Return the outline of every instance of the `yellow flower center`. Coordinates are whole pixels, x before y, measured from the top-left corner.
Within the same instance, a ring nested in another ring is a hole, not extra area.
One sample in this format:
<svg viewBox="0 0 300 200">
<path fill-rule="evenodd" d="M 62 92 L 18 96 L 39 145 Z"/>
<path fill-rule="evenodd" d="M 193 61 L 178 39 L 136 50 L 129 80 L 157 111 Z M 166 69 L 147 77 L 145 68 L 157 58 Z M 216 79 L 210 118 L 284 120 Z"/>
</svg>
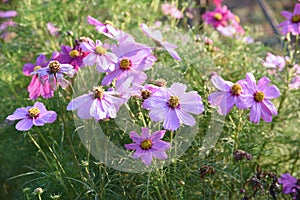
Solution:
<svg viewBox="0 0 300 200">
<path fill-rule="evenodd" d="M 100 46 L 97 46 L 96 49 L 96 53 L 100 55 L 106 54 L 107 50 L 104 48 Z"/>
<path fill-rule="evenodd" d="M 297 15 L 292 16 L 292 21 L 293 23 L 297 23 L 300 22 L 300 15 L 296 14 Z"/>
<path fill-rule="evenodd" d="M 125 58 L 126 59 L 122 59 L 120 62 L 120 65 L 121 69 L 129 69 L 130 68 L 132 64 L 130 60 Z"/>
<path fill-rule="evenodd" d="M 94 98 L 98 98 L 102 99 L 104 94 L 104 91 L 102 87 L 94 87 L 93 92 Z"/>
<path fill-rule="evenodd" d="M 151 92 L 149 90 L 145 89 L 143 90 L 141 90 L 141 95 L 143 99 L 146 99 L 150 97 L 151 96 Z"/>
<path fill-rule="evenodd" d="M 254 97 L 257 102 L 260 102 L 264 100 L 264 95 L 265 97 L 264 93 L 259 91 L 260 92 L 256 92 L 255 95 L 255 97 Z"/>
<path fill-rule="evenodd" d="M 104 24 L 107 25 L 108 24 L 112 26 L 114 26 L 113 22 L 109 21 L 110 20 L 105 20 Z"/>
<path fill-rule="evenodd" d="M 214 15 L 214 19 L 219 21 L 222 20 L 222 15 L 219 13 L 215 13 Z"/>
<path fill-rule="evenodd" d="M 232 94 L 237 95 L 241 94 L 242 88 L 239 84 L 234 84 L 231 89 Z"/>
<path fill-rule="evenodd" d="M 29 109 L 28 112 L 31 118 L 32 117 L 33 119 L 33 117 L 37 117 L 40 112 L 41 111 L 37 108 L 33 107 Z"/>
<path fill-rule="evenodd" d="M 60 63 L 57 61 L 51 61 L 49 64 L 50 71 L 53 73 L 57 73 L 59 71 L 60 67 Z"/>
<path fill-rule="evenodd" d="M 143 150 L 147 150 L 151 149 L 152 145 L 153 145 L 151 140 L 149 139 L 145 139 L 147 140 L 143 140 L 140 145 L 140 146 Z"/>
<path fill-rule="evenodd" d="M 42 68 L 41 66 L 35 66 L 33 70 L 35 71 Z"/>
<path fill-rule="evenodd" d="M 237 23 L 240 23 L 240 18 L 236 15 L 235 14 L 235 19 Z"/>
<path fill-rule="evenodd" d="M 78 55 L 79 57 L 79 51 L 77 50 L 73 50 L 69 52 L 69 56 L 73 58 L 77 57 Z"/>
<path fill-rule="evenodd" d="M 168 103 L 171 108 L 177 108 L 179 104 L 179 98 L 176 96 L 170 96 L 169 102 Z"/>
</svg>

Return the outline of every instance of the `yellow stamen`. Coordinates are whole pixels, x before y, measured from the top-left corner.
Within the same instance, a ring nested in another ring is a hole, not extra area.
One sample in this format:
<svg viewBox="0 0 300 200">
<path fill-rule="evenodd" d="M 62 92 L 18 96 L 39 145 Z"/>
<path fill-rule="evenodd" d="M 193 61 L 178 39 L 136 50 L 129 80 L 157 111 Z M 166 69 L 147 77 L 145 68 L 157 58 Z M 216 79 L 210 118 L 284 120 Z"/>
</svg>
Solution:
<svg viewBox="0 0 300 200">
<path fill-rule="evenodd" d="M 34 68 L 34 72 L 35 71 L 42 68 L 41 66 L 35 66 Z"/>
<path fill-rule="evenodd" d="M 219 21 L 222 20 L 222 15 L 219 13 L 215 13 L 214 15 L 214 19 Z"/>
<path fill-rule="evenodd" d="M 107 25 L 108 24 L 112 26 L 114 26 L 113 22 L 109 21 L 110 20 L 105 20 L 104 24 Z"/>
<path fill-rule="evenodd" d="M 141 90 L 141 95 L 143 99 L 146 99 L 150 97 L 151 96 L 151 92 L 149 90 L 145 89 L 143 90 Z"/>
<path fill-rule="evenodd" d="M 77 50 L 73 50 L 69 52 L 69 56 L 73 58 L 77 57 L 78 55 L 79 57 L 79 51 Z"/>
<path fill-rule="evenodd" d="M 104 48 L 100 46 L 97 46 L 96 49 L 96 53 L 100 55 L 106 54 L 107 50 Z"/>
<path fill-rule="evenodd" d="M 121 69 L 129 69 L 131 66 L 131 61 L 130 60 L 125 58 L 126 59 L 122 59 L 120 62 L 120 65 Z"/>
<path fill-rule="evenodd" d="M 94 87 L 93 92 L 94 98 L 98 98 L 102 99 L 104 94 L 104 91 L 102 87 Z"/>
<path fill-rule="evenodd" d="M 239 84 L 234 84 L 231 89 L 232 94 L 237 95 L 241 94 L 242 88 Z"/>
<path fill-rule="evenodd" d="M 300 15 L 296 14 L 297 15 L 292 16 L 292 21 L 293 23 L 297 23 L 300 22 Z"/>
<path fill-rule="evenodd" d="M 259 91 L 260 92 L 256 92 L 255 97 L 254 97 L 257 102 L 260 102 L 264 100 L 264 95 L 265 97 L 264 93 Z"/>
<path fill-rule="evenodd" d="M 140 145 L 140 146 L 143 150 L 147 150 L 151 149 L 152 145 L 153 145 L 151 140 L 149 139 L 145 139 L 147 140 L 143 140 Z"/>
<path fill-rule="evenodd" d="M 168 103 L 171 108 L 177 108 L 179 104 L 179 98 L 176 96 L 170 96 L 169 102 Z"/>
<path fill-rule="evenodd" d="M 60 63 L 57 61 L 51 61 L 49 64 L 50 71 L 53 73 L 57 73 L 59 71 L 60 67 Z"/>
<path fill-rule="evenodd" d="M 33 107 L 29 109 L 28 112 L 31 118 L 32 117 L 33 119 L 33 117 L 37 117 L 40 112 L 41 111 L 37 108 Z"/>
<path fill-rule="evenodd" d="M 240 23 L 240 18 L 236 15 L 235 14 L 235 19 L 237 23 Z"/>
</svg>

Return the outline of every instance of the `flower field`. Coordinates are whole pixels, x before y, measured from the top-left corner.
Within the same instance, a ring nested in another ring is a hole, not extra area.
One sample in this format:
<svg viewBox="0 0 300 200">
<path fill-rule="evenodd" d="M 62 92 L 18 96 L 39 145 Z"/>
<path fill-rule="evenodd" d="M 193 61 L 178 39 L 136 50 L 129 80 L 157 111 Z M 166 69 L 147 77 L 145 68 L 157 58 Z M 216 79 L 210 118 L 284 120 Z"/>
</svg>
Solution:
<svg viewBox="0 0 300 200">
<path fill-rule="evenodd" d="M 242 3 L 234 0 L 145 1 L 131 0 L 46 1 L 42 0 L 2 0 L 0 4 L 0 91 L 0 108 L 2 113 L 0 120 L 0 199 L 101 199 L 160 199 L 242 199 L 300 199 L 300 63 L 299 35 L 300 31 L 300 2 L 293 0 L 282 2 L 271 0 L 246 1 Z M 242 13 L 255 9 L 250 18 Z"/>
</svg>

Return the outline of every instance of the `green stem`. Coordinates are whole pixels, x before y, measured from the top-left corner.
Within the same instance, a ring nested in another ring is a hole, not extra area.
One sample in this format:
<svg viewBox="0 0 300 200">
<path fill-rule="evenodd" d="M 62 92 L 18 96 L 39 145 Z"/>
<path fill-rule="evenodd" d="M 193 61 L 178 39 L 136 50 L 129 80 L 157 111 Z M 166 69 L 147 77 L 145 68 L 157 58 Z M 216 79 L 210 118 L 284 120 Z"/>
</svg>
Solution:
<svg viewBox="0 0 300 200">
<path fill-rule="evenodd" d="M 42 200 L 41 195 L 42 194 L 38 194 L 38 199 L 41 200 Z"/>
<path fill-rule="evenodd" d="M 50 162 L 44 151 L 42 149 L 37 142 L 32 136 L 30 132 L 27 132 L 27 133 L 31 140 L 38 149 L 40 151 L 49 167 L 53 170 L 54 170 L 51 163 Z"/>
</svg>

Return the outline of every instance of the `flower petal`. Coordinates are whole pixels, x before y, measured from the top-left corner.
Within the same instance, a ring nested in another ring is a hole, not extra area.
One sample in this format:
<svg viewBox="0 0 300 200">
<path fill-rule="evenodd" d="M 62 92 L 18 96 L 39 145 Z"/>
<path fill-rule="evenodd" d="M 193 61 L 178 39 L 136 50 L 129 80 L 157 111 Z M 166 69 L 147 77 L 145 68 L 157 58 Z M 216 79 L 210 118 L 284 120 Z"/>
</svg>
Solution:
<svg viewBox="0 0 300 200">
<path fill-rule="evenodd" d="M 167 154 L 165 152 L 161 151 L 153 151 L 152 154 L 153 152 L 153 157 L 158 158 L 156 159 L 164 160 L 168 158 Z"/>
<path fill-rule="evenodd" d="M 28 114 L 28 109 L 24 108 L 18 108 L 13 114 L 8 116 L 6 119 L 13 121 L 13 120 L 17 120 L 27 118 Z"/>
<path fill-rule="evenodd" d="M 27 118 L 23 119 L 16 124 L 16 129 L 20 131 L 26 131 L 30 129 L 31 129 L 31 128 L 33 125 L 33 120 L 30 118 Z"/>
<path fill-rule="evenodd" d="M 260 120 L 261 116 L 261 105 L 262 104 L 255 102 L 251 108 L 250 113 L 250 121 L 256 124 L 258 124 Z"/>
<path fill-rule="evenodd" d="M 280 96 L 280 92 L 278 88 L 276 86 L 272 85 L 270 86 L 265 87 L 265 89 L 263 91 L 266 99 L 272 99 L 276 98 Z"/>
<path fill-rule="evenodd" d="M 176 111 L 173 109 L 169 108 L 166 112 L 165 119 L 163 123 L 163 127 L 168 130 L 174 131 L 178 129 L 180 125 L 180 121 L 178 116 L 176 115 Z"/>
<path fill-rule="evenodd" d="M 263 91 L 264 91 L 267 86 L 268 86 L 271 81 L 270 79 L 265 76 L 261 78 L 258 82 L 257 86 L 258 90 Z"/>
</svg>

